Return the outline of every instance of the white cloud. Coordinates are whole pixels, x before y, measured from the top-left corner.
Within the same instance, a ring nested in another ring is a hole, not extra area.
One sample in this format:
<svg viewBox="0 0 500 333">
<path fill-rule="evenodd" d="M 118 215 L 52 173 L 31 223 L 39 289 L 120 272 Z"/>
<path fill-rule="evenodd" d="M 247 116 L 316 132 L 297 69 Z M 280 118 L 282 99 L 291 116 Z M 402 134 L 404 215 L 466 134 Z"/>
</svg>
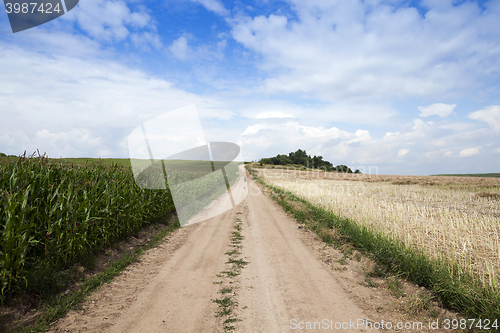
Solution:
<svg viewBox="0 0 500 333">
<path fill-rule="evenodd" d="M 457 164 L 449 165 L 450 159 L 456 156 L 470 156 L 481 153 L 482 142 L 492 142 L 491 134 L 483 129 L 477 129 L 474 125 L 465 123 L 452 123 L 448 121 L 432 122 L 427 123 L 418 118 L 413 121 L 413 128 L 407 124 L 401 126 L 397 132 L 387 132 L 379 139 L 373 138 L 366 126 L 354 131 L 341 130 L 341 126 L 328 128 L 320 126 L 302 126 L 297 122 L 291 122 L 284 119 L 271 119 L 266 122 L 261 122 L 247 127 L 241 141 L 250 159 L 256 159 L 294 151 L 298 148 L 306 149 L 309 154 L 321 155 L 327 160 L 352 166 L 359 165 L 376 165 L 381 170 L 391 170 L 395 173 L 417 174 L 432 173 L 432 168 L 441 168 L 442 173 L 454 171 L 467 171 L 457 169 L 466 166 Z M 484 160 L 482 154 L 478 159 L 470 160 L 469 167 L 476 164 L 491 168 L 494 163 L 490 156 Z M 414 167 L 405 166 L 403 171 L 400 163 L 410 162 L 406 156 L 412 155 L 411 163 Z M 475 148 L 469 148 L 471 143 L 475 143 Z"/>
<path fill-rule="evenodd" d="M 286 115 L 303 121 L 307 123 L 314 122 L 317 124 L 332 123 L 339 122 L 360 125 L 376 125 L 383 126 L 387 124 L 389 119 L 399 114 L 394 109 L 384 104 L 332 103 L 318 106 L 300 105 L 286 101 L 274 100 L 249 100 L 242 105 L 241 101 L 232 106 L 233 109 L 238 109 L 240 114 L 245 117 L 251 119 L 259 119 L 259 116 L 274 115 Z"/>
<path fill-rule="evenodd" d="M 15 130 L 3 129 L 0 138 L 0 144 L 5 150 L 17 155 L 21 154 L 25 151 L 29 155 L 39 150 L 41 154 L 47 153 L 49 157 L 71 157 L 94 156 L 97 152 L 102 157 L 112 157 L 109 150 L 104 149 L 104 143 L 101 137 L 96 136 L 87 129 L 74 128 L 67 132 L 51 132 L 47 129 L 43 129 L 39 131 L 30 139 L 24 130 Z"/>
<path fill-rule="evenodd" d="M 358 131 L 357 129 L 355 133 L 356 139 L 352 140 L 352 142 L 368 142 L 372 141 L 372 139 L 370 135 L 368 130 L 363 130 L 359 129 Z"/>
<path fill-rule="evenodd" d="M 252 135 L 255 134 L 260 131 L 261 127 L 262 126 L 258 124 L 256 125 L 252 125 L 247 127 L 242 134 L 242 136 L 248 135 Z"/>
<path fill-rule="evenodd" d="M 433 158 L 437 156 L 438 155 L 438 151 L 437 150 L 433 150 L 433 151 L 428 152 L 424 155 L 428 158 Z"/>
<path fill-rule="evenodd" d="M 500 131 L 500 105 L 491 105 L 481 110 L 473 112 L 474 113 L 469 114 L 468 118 L 480 121 L 485 122 L 496 131 Z"/>
<path fill-rule="evenodd" d="M 350 136 L 347 132 L 344 132 L 335 127 L 325 129 L 325 128 L 321 127 L 299 126 L 299 128 L 303 131 L 304 135 L 302 138 L 320 139 L 324 140 L 333 139 L 337 139 L 340 137 L 346 138 Z"/>
<path fill-rule="evenodd" d="M 224 53 L 223 53 L 227 46 L 227 41 L 226 39 L 222 39 L 218 41 L 217 44 L 215 55 L 219 60 L 222 60 L 224 57 Z"/>
<path fill-rule="evenodd" d="M 260 130 L 265 129 L 272 128 L 263 124 L 255 124 L 257 125 L 252 125 L 247 127 L 242 134 L 242 136 L 249 135 L 253 135 L 259 132 Z"/>
<path fill-rule="evenodd" d="M 134 5 L 121 0 L 88 0 L 80 1 L 78 7 L 57 19 L 28 31 L 17 34 L 15 39 L 10 44 L 30 50 L 37 50 L 41 53 L 74 56 L 89 59 L 89 55 L 96 56 L 102 59 L 107 57 L 115 59 L 124 56 L 123 52 L 119 55 L 113 53 L 112 43 L 126 43 L 127 51 L 136 51 L 130 45 L 136 46 L 143 51 L 148 51 L 152 48 L 158 49 L 162 47 L 161 36 L 157 33 L 156 22 L 146 11 L 145 7 L 141 5 L 135 5 L 139 10 L 132 9 Z M 5 47 L 9 45 L 1 45 Z"/>
<path fill-rule="evenodd" d="M 279 153 L 294 151 L 299 148 L 306 149 L 309 154 L 314 155 L 321 155 L 334 163 L 347 163 L 346 159 L 356 155 L 356 159 L 360 161 L 369 160 L 373 158 L 371 153 L 365 154 L 370 151 L 373 147 L 374 140 L 372 139 L 368 130 L 358 129 L 354 133 L 341 130 L 337 127 L 325 128 L 321 126 L 302 126 L 295 122 L 283 122 L 279 123 L 261 123 L 254 125 L 248 126 L 241 137 L 241 142 L 244 148 L 248 152 L 251 159 L 264 156 L 273 156 Z"/>
<path fill-rule="evenodd" d="M 288 122 L 274 123 L 261 123 L 253 125 L 247 127 L 241 135 L 244 136 L 254 135 L 263 130 L 270 130 L 281 133 L 280 135 L 284 135 L 287 137 L 293 137 L 297 140 L 319 140 L 321 141 L 341 138 L 346 139 L 362 140 L 366 138 L 366 134 L 369 137 L 368 131 L 359 130 L 355 133 L 349 133 L 341 130 L 335 127 L 330 128 L 306 126 L 302 126 L 295 121 L 286 121 Z M 268 143 L 272 144 L 272 140 Z"/>
<path fill-rule="evenodd" d="M 167 49 L 178 59 L 184 61 L 189 61 L 202 59 L 203 60 L 213 59 L 222 60 L 224 59 L 224 51 L 227 44 L 227 40 L 223 39 L 218 40 L 215 44 L 211 45 L 207 44 L 190 45 L 190 42 L 196 42 L 196 38 L 190 34 L 186 33 L 174 41 Z M 208 73 L 202 72 L 197 72 L 198 77 L 202 77 L 209 76 Z M 206 78 L 212 84 L 213 84 L 213 80 Z"/>
<path fill-rule="evenodd" d="M 208 10 L 212 11 L 217 14 L 224 16 L 228 16 L 230 12 L 226 9 L 221 1 L 213 0 L 190 0 L 193 2 L 198 3 L 202 5 Z"/>
<path fill-rule="evenodd" d="M 442 138 L 441 138 L 434 140 L 430 143 L 433 145 L 438 147 L 442 147 L 447 145 L 448 143 L 447 141 Z"/>
<path fill-rule="evenodd" d="M 335 127 L 330 128 L 306 126 L 302 126 L 294 121 L 287 121 L 289 122 L 273 123 L 261 123 L 249 126 L 245 129 L 242 135 L 244 142 L 253 139 L 250 137 L 257 135 L 267 137 L 267 146 L 271 146 L 277 143 L 280 144 L 288 143 L 294 145 L 299 145 L 318 143 L 322 143 L 329 140 L 341 139 L 346 141 L 353 140 L 361 140 L 366 139 L 366 134 L 369 137 L 368 131 L 359 131 L 355 133 L 351 133 L 340 130 Z M 280 138 L 279 140 L 270 139 L 271 137 Z"/>
<path fill-rule="evenodd" d="M 480 149 L 483 147 L 472 147 L 474 148 L 469 148 L 461 150 L 459 154 L 460 157 L 469 157 L 477 155 L 480 153 Z"/>
<path fill-rule="evenodd" d="M 77 10 L 73 10 L 63 17 L 66 20 L 76 20 L 81 28 L 90 36 L 97 40 L 106 41 L 111 42 L 122 41 L 128 37 L 130 33 L 129 28 L 144 28 L 149 26 L 154 28 L 153 20 L 147 13 L 141 12 L 132 12 L 125 1 L 119 0 L 88 0 L 80 2 Z"/>
<path fill-rule="evenodd" d="M 45 151 L 51 156 L 104 156 L 127 157 L 127 152 L 122 140 L 130 131 L 144 121 L 167 111 L 195 103 L 203 119 L 221 118 L 229 119 L 237 113 L 245 120 L 231 121 L 231 127 L 209 128 L 210 133 L 221 132 L 220 141 L 228 140 L 225 133 L 230 131 L 235 143 L 239 138 L 245 157 L 252 159 L 294 151 L 299 148 L 307 150 L 310 154 L 322 155 L 331 162 L 353 166 L 357 164 L 376 165 L 389 164 L 385 170 L 402 162 L 402 150 L 411 150 L 413 163 L 427 163 L 426 154 L 437 147 L 443 148 L 433 155 L 433 162 L 446 156 L 447 152 L 460 152 L 470 145 L 478 147 L 492 141 L 491 131 L 478 130 L 472 125 L 442 121 L 433 123 L 415 119 L 411 125 L 400 125 L 377 140 L 369 125 L 361 125 L 348 131 L 342 129 L 342 125 L 321 126 L 328 120 L 331 125 L 336 120 L 357 116 L 353 109 L 362 112 L 365 123 L 386 122 L 388 115 L 379 116 L 379 112 L 388 111 L 385 107 L 354 106 L 350 108 L 332 105 L 313 108 L 282 101 L 254 100 L 243 104 L 240 98 L 233 100 L 192 94 L 173 87 L 171 83 L 109 61 L 84 60 L 67 57 L 52 58 L 41 54 L 10 48 L 0 48 L 0 61 L 4 66 L 5 72 L 0 77 L 0 90 L 4 96 L 0 100 L 0 110 L 5 110 L 4 122 L 10 127 L 0 131 L 0 151 L 15 154 L 37 149 Z"/>
<path fill-rule="evenodd" d="M 397 140 L 398 136 L 400 135 L 399 131 L 395 132 L 387 132 L 384 136 L 384 140 L 389 141 Z"/>
<path fill-rule="evenodd" d="M 293 116 L 288 114 L 283 113 L 278 111 L 267 111 L 265 112 L 261 112 L 256 115 L 256 118 L 259 119 L 280 118 L 293 118 Z"/>
<path fill-rule="evenodd" d="M 145 51 L 150 51 L 150 45 L 157 49 L 159 49 L 162 47 L 162 43 L 158 35 L 148 32 L 144 32 L 140 33 L 134 33 L 131 35 L 131 39 L 133 43 L 137 46 L 141 48 Z"/>
<path fill-rule="evenodd" d="M 45 129 L 37 132 L 35 137 L 32 141 L 33 147 L 44 147 L 53 154 L 54 157 L 65 156 L 74 156 L 72 157 L 84 156 L 89 153 L 92 153 L 97 150 L 105 151 L 102 138 L 94 136 L 89 130 L 74 128 L 67 132 L 60 132 L 52 133 Z"/>
<path fill-rule="evenodd" d="M 410 151 L 407 149 L 403 149 L 399 150 L 399 151 L 397 155 L 399 157 L 403 157 Z"/>
<path fill-rule="evenodd" d="M 176 88 L 167 81 L 149 76 L 143 72 L 126 67 L 115 62 L 94 59 L 84 60 L 72 57 L 46 55 L 13 48 L 4 49 L 0 47 L 0 61 L 4 70 L 0 76 L 0 108 L 4 122 L 0 126 L 9 128 L 0 133 L 0 151 L 7 150 L 16 154 L 26 150 L 40 149 L 52 156 L 68 154 L 75 156 L 95 156 L 100 152 L 111 151 L 114 157 L 126 157 L 128 152 L 118 145 L 129 134 L 131 130 L 143 122 L 160 114 L 188 105 L 198 104 L 200 113 L 214 118 L 224 113 L 219 102 L 209 97 L 201 97 Z"/>
<path fill-rule="evenodd" d="M 429 125 L 420 119 L 415 119 L 413 120 L 414 126 L 411 128 L 418 131 L 423 132 L 428 129 Z"/>
<path fill-rule="evenodd" d="M 187 38 L 183 36 L 175 40 L 169 48 L 169 49 L 173 54 L 175 57 L 183 61 L 187 59 L 188 55 L 189 49 Z"/>
<path fill-rule="evenodd" d="M 434 5 L 424 17 L 414 8 L 377 2 L 356 0 L 340 2 L 291 0 L 297 19 L 290 19 L 283 15 L 239 16 L 229 21 L 232 26 L 232 35 L 241 44 L 260 55 L 257 66 L 264 70 L 272 70 L 272 76 L 264 80 L 263 86 L 269 93 L 299 93 L 332 101 L 342 98 L 355 100 L 371 98 L 382 100 L 388 98 L 455 96 L 463 97 L 464 92 L 472 94 L 484 77 L 495 77 L 500 69 L 500 28 L 494 22 L 498 20 L 498 14 L 492 5 L 482 12 L 476 3 L 466 2 L 458 5 L 439 8 Z"/>
<path fill-rule="evenodd" d="M 16 155 L 22 154 L 25 149 L 29 155 L 37 149 L 31 146 L 31 141 L 24 131 L 19 129 L 0 128 L 0 152 Z"/>
<path fill-rule="evenodd" d="M 442 118 L 447 116 L 451 114 L 457 105 L 453 104 L 436 103 L 425 107 L 419 106 L 418 109 L 422 112 L 418 115 L 422 117 L 427 117 L 432 115 L 436 115 Z"/>
</svg>

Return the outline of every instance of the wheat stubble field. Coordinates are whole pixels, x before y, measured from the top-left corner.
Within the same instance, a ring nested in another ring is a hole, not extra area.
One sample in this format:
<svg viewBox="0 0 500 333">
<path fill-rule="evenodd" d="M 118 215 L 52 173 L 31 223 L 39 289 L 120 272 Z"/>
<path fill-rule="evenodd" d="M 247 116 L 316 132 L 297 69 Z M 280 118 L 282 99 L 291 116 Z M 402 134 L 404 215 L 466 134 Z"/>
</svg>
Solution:
<svg viewBox="0 0 500 333">
<path fill-rule="evenodd" d="M 451 264 L 458 264 L 459 272 L 470 272 L 487 288 L 498 290 L 498 282 L 500 267 L 500 178 L 424 176 L 393 176 L 342 174 L 281 169 L 259 169 L 259 174 L 265 182 L 290 192 L 317 206 L 324 208 L 370 229 L 401 241 L 414 248 L 422 249 L 429 257 L 446 260 Z"/>
</svg>

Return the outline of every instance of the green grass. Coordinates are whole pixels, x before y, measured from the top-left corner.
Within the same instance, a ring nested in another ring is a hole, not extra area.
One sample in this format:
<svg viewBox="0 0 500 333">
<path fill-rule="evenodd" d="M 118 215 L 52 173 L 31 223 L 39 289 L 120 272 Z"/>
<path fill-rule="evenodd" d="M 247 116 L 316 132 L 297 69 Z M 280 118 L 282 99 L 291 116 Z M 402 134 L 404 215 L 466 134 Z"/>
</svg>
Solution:
<svg viewBox="0 0 500 333">
<path fill-rule="evenodd" d="M 230 293 L 234 290 L 233 289 L 232 287 L 224 287 L 226 288 L 223 288 L 218 292 L 222 294 Z"/>
<path fill-rule="evenodd" d="M 219 277 L 226 276 L 226 281 L 227 285 L 221 288 L 218 292 L 224 295 L 231 293 L 233 294 L 217 299 L 212 299 L 213 302 L 219 305 L 219 309 L 214 316 L 219 317 L 226 317 L 223 322 L 224 328 L 224 332 L 229 333 L 237 328 L 231 324 L 242 320 L 235 317 L 233 314 L 234 307 L 238 304 L 234 297 L 235 297 L 236 284 L 238 283 L 237 277 L 241 274 L 241 270 L 249 263 L 245 261 L 241 258 L 237 259 L 236 257 L 242 253 L 236 250 L 232 250 L 225 253 L 228 257 L 226 264 L 231 265 L 230 269 L 221 272 L 215 276 Z M 231 243 L 233 248 L 235 242 L 240 243 L 245 238 L 239 233 L 242 229 L 242 222 L 240 218 L 236 218 L 234 228 L 236 231 L 232 231 Z M 224 281 L 213 282 L 222 286 Z M 238 248 L 242 248 L 240 244 Z M 241 214 L 241 211 L 236 214 Z"/>
<path fill-rule="evenodd" d="M 234 259 L 230 257 L 226 263 L 235 265 L 238 269 L 240 269 L 247 265 L 249 263 L 245 261 L 242 258 L 238 259 Z"/>
<path fill-rule="evenodd" d="M 421 251 L 407 247 L 404 243 L 395 241 L 384 235 L 376 233 L 348 219 L 339 217 L 332 212 L 316 207 L 308 202 L 278 188 L 265 184 L 273 193 L 273 197 L 283 208 L 294 216 L 299 223 L 304 223 L 307 228 L 314 231 L 324 242 L 338 245 L 344 243 L 349 243 L 359 251 L 369 256 L 388 271 L 429 289 L 436 294 L 438 300 L 451 309 L 461 313 L 470 318 L 481 318 L 485 319 L 500 318 L 500 294 L 498 288 L 484 288 L 478 281 L 477 277 L 470 274 L 459 273 L 458 267 L 446 258 L 440 260 L 430 259 Z M 397 282 L 392 281 L 393 289 L 398 290 Z"/>
<path fill-rule="evenodd" d="M 229 256 L 238 255 L 240 254 L 240 252 L 236 250 L 231 250 L 233 251 L 229 251 L 225 253 L 225 254 Z"/>
</svg>

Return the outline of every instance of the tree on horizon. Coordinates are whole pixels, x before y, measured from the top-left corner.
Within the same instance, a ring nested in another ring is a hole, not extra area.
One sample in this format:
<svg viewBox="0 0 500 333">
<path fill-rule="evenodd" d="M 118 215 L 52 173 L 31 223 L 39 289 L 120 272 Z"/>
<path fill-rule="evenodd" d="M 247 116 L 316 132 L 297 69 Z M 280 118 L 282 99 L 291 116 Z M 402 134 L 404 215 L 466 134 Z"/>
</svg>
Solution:
<svg viewBox="0 0 500 333">
<path fill-rule="evenodd" d="M 339 165 L 334 167 L 332 163 L 323 159 L 322 155 L 316 156 L 315 154 L 312 158 L 305 150 L 299 149 L 297 151 L 291 152 L 287 155 L 279 154 L 277 156 L 268 158 L 263 158 L 259 161 L 260 165 L 266 164 L 277 165 L 300 165 L 304 166 L 308 168 L 319 169 L 323 169 L 326 171 L 334 171 L 348 173 L 353 173 L 353 171 L 346 165 Z M 354 173 L 359 173 L 361 172 L 357 169 Z"/>
</svg>

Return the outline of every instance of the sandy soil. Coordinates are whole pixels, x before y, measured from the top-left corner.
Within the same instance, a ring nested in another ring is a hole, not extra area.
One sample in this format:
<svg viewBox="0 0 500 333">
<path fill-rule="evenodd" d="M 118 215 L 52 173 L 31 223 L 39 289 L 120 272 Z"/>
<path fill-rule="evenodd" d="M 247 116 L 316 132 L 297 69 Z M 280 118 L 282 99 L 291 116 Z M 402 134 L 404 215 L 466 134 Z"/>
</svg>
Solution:
<svg viewBox="0 0 500 333">
<path fill-rule="evenodd" d="M 363 325 L 351 330 L 334 329 L 335 322 L 345 326 L 349 321 L 368 320 L 372 322 L 403 321 L 412 319 L 401 310 L 404 304 L 383 287 L 384 281 L 374 278 L 373 283 L 376 287 L 363 286 L 364 276 L 363 265 L 369 265 L 367 259 L 349 261 L 342 265 L 337 262 L 343 255 L 332 247 L 327 247 L 310 232 L 301 228 L 270 198 L 248 177 L 249 193 L 246 199 L 233 209 L 206 221 L 186 226 L 173 233 L 162 245 L 147 252 L 139 263 L 133 264 L 113 282 L 104 286 L 92 295 L 79 311 L 72 311 L 53 326 L 53 332 L 224 332 L 221 319 L 214 316 L 219 307 L 211 301 L 219 296 L 216 275 L 225 269 L 231 233 L 236 219 L 241 218 L 243 239 L 241 255 L 249 264 L 243 268 L 236 284 L 236 291 L 233 296 L 237 302 L 236 317 L 242 320 L 234 324 L 239 332 L 348 331 L 373 332 Z M 308 322 L 332 325 L 331 329 L 298 329 L 300 324 L 305 326 Z M 427 331 L 418 329 L 413 332 Z"/>
</svg>

